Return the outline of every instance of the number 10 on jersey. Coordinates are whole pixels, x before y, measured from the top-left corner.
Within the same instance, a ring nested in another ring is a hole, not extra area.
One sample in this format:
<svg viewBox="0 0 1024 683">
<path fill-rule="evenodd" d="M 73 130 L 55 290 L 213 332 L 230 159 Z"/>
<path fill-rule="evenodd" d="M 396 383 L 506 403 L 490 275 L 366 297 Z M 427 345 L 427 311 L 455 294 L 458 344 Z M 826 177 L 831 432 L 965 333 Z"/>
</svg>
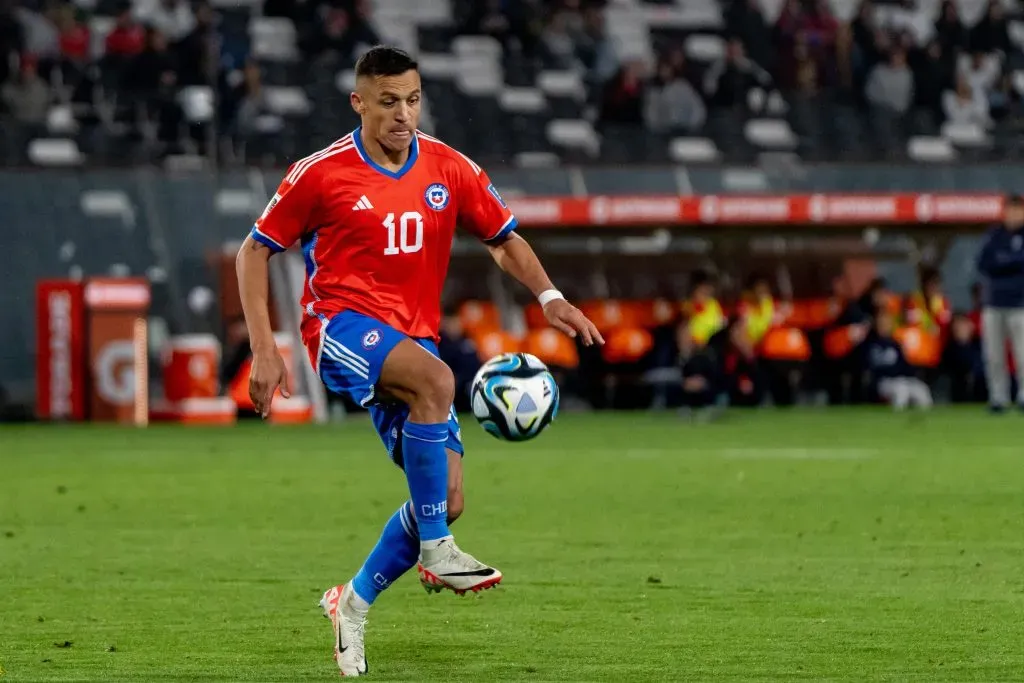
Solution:
<svg viewBox="0 0 1024 683">
<path fill-rule="evenodd" d="M 384 251 L 384 255 L 396 255 L 402 253 L 414 253 L 420 250 L 423 244 L 423 217 L 417 212 L 404 212 L 399 218 L 396 226 L 395 213 L 388 213 L 383 223 L 388 233 L 388 245 Z"/>
</svg>

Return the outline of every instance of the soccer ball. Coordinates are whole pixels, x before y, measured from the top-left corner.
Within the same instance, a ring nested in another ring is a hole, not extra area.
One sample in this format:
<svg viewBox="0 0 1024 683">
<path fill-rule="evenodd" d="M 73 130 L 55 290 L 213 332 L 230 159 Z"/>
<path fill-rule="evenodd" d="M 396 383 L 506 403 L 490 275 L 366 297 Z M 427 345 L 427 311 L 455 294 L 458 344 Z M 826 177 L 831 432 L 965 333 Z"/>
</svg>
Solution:
<svg viewBox="0 0 1024 683">
<path fill-rule="evenodd" d="M 535 356 L 525 353 L 506 353 L 493 358 L 483 365 L 474 378 L 471 390 L 471 400 L 473 413 L 484 429 L 497 438 L 510 441 L 524 441 L 536 437 L 556 417 L 559 401 L 559 390 L 547 366 Z"/>
</svg>

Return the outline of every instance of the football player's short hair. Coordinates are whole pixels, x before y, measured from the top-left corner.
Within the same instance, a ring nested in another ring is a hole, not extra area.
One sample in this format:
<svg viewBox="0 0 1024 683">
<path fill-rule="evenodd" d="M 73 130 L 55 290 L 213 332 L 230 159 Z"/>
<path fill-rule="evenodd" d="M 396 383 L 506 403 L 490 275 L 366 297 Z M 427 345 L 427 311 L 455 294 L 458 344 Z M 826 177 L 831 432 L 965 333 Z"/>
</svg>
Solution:
<svg viewBox="0 0 1024 683">
<path fill-rule="evenodd" d="M 396 76 L 412 70 L 418 70 L 418 63 L 406 52 L 396 47 L 381 45 L 373 47 L 359 58 L 355 67 L 356 78 L 366 76 L 372 77 L 385 76 Z"/>
</svg>

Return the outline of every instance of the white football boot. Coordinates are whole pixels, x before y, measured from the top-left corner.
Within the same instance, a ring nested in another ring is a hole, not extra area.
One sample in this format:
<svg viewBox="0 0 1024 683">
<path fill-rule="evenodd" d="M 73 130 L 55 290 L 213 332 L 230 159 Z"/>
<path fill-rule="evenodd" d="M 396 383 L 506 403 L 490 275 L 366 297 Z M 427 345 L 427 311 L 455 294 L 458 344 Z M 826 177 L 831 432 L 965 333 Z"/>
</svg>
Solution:
<svg viewBox="0 0 1024 683">
<path fill-rule="evenodd" d="M 449 537 L 440 541 L 437 546 L 429 550 L 422 550 L 420 560 L 417 566 L 422 585 L 428 592 L 438 592 L 446 588 L 460 595 L 464 595 L 468 591 L 476 592 L 496 586 L 502 579 L 502 574 L 498 569 L 485 565 L 458 548 L 453 539 Z"/>
<path fill-rule="evenodd" d="M 319 603 L 325 616 L 331 620 L 334 634 L 334 657 L 342 676 L 359 676 L 367 674 L 368 666 L 365 656 L 364 641 L 365 617 L 352 608 L 353 591 L 350 583 L 342 586 L 336 586 L 326 591 Z"/>
</svg>

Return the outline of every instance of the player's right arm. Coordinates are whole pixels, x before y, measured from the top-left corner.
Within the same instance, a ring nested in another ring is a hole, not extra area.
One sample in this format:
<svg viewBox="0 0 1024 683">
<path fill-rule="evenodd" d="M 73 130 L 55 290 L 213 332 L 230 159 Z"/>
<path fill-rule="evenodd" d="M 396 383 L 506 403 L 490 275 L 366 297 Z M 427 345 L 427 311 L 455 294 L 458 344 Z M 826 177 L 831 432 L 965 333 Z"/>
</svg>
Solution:
<svg viewBox="0 0 1024 683">
<path fill-rule="evenodd" d="M 268 416 L 274 392 L 280 387 L 284 397 L 291 396 L 286 367 L 274 340 L 269 308 L 269 260 L 272 255 L 285 250 L 304 235 L 312 223 L 316 208 L 317 197 L 315 173 L 304 168 L 300 162 L 292 166 L 273 197 L 245 240 L 236 258 L 236 270 L 242 307 L 248 330 L 253 359 L 249 385 L 250 395 L 256 409 L 264 418 Z"/>
</svg>

